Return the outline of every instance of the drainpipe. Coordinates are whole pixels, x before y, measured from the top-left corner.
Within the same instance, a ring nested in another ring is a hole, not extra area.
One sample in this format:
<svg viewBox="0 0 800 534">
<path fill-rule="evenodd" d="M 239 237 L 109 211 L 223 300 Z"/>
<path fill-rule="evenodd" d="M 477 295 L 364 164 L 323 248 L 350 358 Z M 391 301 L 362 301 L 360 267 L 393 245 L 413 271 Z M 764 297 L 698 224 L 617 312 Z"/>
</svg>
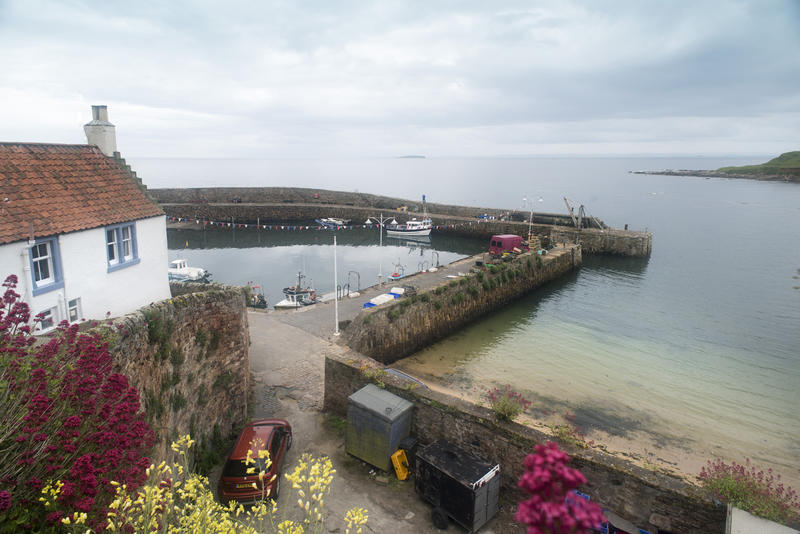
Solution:
<svg viewBox="0 0 800 534">
<path fill-rule="evenodd" d="M 22 263 L 22 278 L 18 282 L 24 282 L 25 291 L 23 296 L 23 300 L 28 303 L 32 309 L 33 302 L 30 261 L 29 255 L 30 253 L 30 248 L 34 244 L 32 240 L 28 240 L 28 246 L 21 251 L 20 255 Z"/>
<path fill-rule="evenodd" d="M 63 320 L 69 320 L 68 313 L 67 305 L 67 301 L 63 290 L 58 293 L 58 299 L 60 308 L 63 313 Z"/>
</svg>

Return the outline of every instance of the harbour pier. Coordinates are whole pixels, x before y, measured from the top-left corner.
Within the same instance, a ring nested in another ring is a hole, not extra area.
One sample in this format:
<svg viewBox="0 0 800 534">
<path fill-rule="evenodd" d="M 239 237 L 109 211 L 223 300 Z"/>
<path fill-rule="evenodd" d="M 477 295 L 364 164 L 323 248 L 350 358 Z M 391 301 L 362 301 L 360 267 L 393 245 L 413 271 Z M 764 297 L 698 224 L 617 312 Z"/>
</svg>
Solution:
<svg viewBox="0 0 800 534">
<path fill-rule="evenodd" d="M 274 188 L 217 188 L 155 189 L 148 191 L 159 203 L 169 217 L 195 221 L 218 221 L 226 223 L 256 225 L 313 224 L 316 218 L 333 217 L 352 220 L 355 225 L 363 224 L 367 219 L 381 214 L 404 220 L 411 217 L 422 217 L 422 202 L 368 194 L 299 188 Z M 636 257 L 648 257 L 652 249 L 652 232 L 612 229 L 596 218 L 586 219 L 578 226 L 570 214 L 533 213 L 533 220 L 529 223 L 530 212 L 429 203 L 428 212 L 434 222 L 434 232 L 488 239 L 493 234 L 511 233 L 527 237 L 530 232 L 541 238 L 547 238 L 555 242 L 582 244 L 583 254 L 609 254 Z"/>
</svg>

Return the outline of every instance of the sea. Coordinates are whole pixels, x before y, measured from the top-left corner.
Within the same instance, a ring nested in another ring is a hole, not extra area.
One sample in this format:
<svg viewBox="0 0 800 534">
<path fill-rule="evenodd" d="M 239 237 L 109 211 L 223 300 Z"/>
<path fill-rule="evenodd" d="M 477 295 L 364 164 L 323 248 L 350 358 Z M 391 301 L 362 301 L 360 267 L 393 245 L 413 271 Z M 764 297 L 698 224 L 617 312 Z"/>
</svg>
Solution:
<svg viewBox="0 0 800 534">
<path fill-rule="evenodd" d="M 552 427 L 567 420 L 588 438 L 654 465 L 696 474 L 705 461 L 716 457 L 774 468 L 797 488 L 800 481 L 800 288 L 800 183 L 634 174 L 629 171 L 663 169 L 707 169 L 764 162 L 771 157 L 586 157 L 371 159 L 128 159 L 148 187 L 289 186 L 363 192 L 415 200 L 425 194 L 429 202 L 566 213 L 565 199 L 612 226 L 653 232 L 653 252 L 649 258 L 584 256 L 583 267 L 395 365 L 480 403 L 490 388 L 509 386 L 534 401 L 529 414 L 533 426 Z M 361 228 L 337 232 L 337 281 L 333 277 L 333 233 L 293 229 L 263 231 L 237 228 L 169 231 L 169 255 L 209 269 L 218 282 L 260 285 L 274 304 L 282 287 L 296 283 L 300 271 L 320 292 L 365 287 L 394 271 L 413 272 L 484 250 L 486 243 L 435 235 L 421 243 L 377 237 L 377 231 Z"/>
</svg>

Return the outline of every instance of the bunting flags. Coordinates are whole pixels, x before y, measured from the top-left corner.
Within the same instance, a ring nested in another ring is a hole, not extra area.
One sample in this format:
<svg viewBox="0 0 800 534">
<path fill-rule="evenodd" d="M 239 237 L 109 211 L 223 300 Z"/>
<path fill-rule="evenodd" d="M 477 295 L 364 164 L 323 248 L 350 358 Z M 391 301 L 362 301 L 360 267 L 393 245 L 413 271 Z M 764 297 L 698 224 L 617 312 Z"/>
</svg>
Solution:
<svg viewBox="0 0 800 534">
<path fill-rule="evenodd" d="M 170 216 L 166 218 L 171 222 L 193 222 L 198 225 L 219 227 L 220 228 L 238 228 L 266 230 L 299 231 L 319 231 L 332 230 L 329 227 L 320 225 L 272 225 L 218 221 L 214 221 L 203 219 Z M 475 223 L 471 222 L 458 223 L 443 225 L 433 225 L 432 229 L 441 230 L 471 226 Z M 335 230 L 373 229 L 377 227 L 377 224 L 357 224 L 359 225 L 338 226 Z"/>
</svg>

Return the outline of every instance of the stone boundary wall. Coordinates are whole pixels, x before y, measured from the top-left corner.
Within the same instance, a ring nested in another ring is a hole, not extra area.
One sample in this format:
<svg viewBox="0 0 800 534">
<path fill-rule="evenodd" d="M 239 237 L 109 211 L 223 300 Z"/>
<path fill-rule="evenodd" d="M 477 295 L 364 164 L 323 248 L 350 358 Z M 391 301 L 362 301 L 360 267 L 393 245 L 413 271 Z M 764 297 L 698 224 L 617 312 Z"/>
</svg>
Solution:
<svg viewBox="0 0 800 534">
<path fill-rule="evenodd" d="M 243 288 L 216 285 L 188 284 L 171 284 L 173 298 L 149 305 L 136 312 L 115 320 L 109 345 L 115 371 L 125 374 L 137 389 L 149 423 L 156 433 L 157 440 L 151 455 L 155 464 L 167 458 L 171 442 L 178 436 L 189 433 L 201 447 L 208 442 L 215 431 L 224 438 L 246 422 L 249 385 L 249 335 Z"/>
<path fill-rule="evenodd" d="M 341 342 L 353 349 L 386 364 L 407 356 L 442 338 L 468 323 L 519 298 L 542 284 L 580 266 L 582 261 L 581 246 L 572 245 L 563 249 L 557 249 L 546 255 L 538 255 L 533 252 L 524 253 L 507 262 L 499 261 L 496 266 L 475 268 L 465 276 L 443 282 L 423 293 L 362 311 L 344 329 Z"/>
<path fill-rule="evenodd" d="M 354 352 L 331 352 L 325 358 L 325 378 L 324 409 L 346 418 L 348 397 L 370 381 L 369 376 L 389 391 L 414 403 L 412 434 L 424 445 L 441 438 L 448 440 L 476 456 L 500 465 L 501 491 L 517 502 L 524 498 L 516 484 L 523 471 L 523 460 L 536 444 L 554 440 L 552 436 L 517 423 L 498 421 L 491 410 L 433 390 L 419 388 L 401 379 L 380 373 L 381 364 Z M 581 449 L 561 442 L 560 446 L 572 456 L 572 465 L 581 471 L 589 482 L 581 489 L 590 495 L 592 500 L 652 532 L 658 529 L 676 534 L 721 534 L 725 531 L 726 509 L 702 497 L 697 487 L 681 480 L 642 468 L 620 458 L 593 448 Z"/>
</svg>

